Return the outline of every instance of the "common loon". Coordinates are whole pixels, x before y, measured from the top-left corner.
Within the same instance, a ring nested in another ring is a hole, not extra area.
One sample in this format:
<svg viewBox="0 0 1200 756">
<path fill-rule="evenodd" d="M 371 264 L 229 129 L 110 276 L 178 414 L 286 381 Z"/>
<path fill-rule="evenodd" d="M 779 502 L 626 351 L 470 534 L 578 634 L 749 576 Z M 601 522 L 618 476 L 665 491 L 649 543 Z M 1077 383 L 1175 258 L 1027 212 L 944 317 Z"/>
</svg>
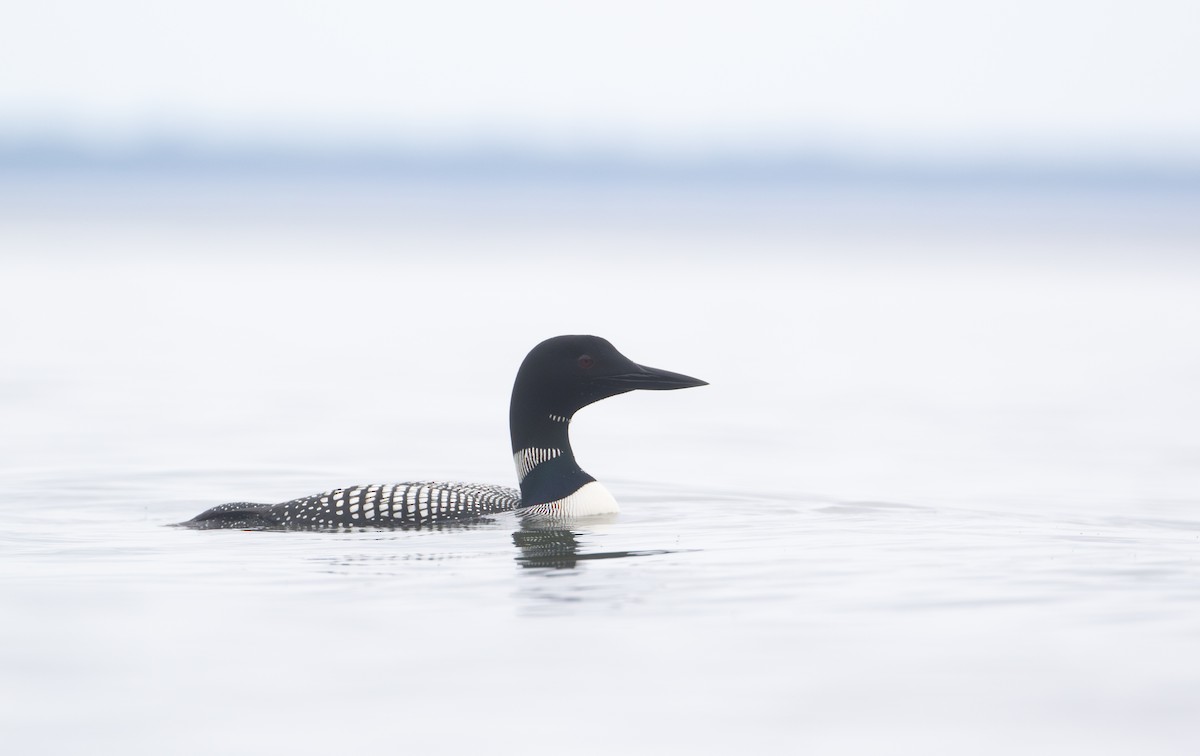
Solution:
<svg viewBox="0 0 1200 756">
<path fill-rule="evenodd" d="M 363 527 L 405 527 L 464 520 L 511 510 L 536 519 L 556 519 L 618 512 L 619 508 L 611 493 L 578 466 L 570 444 L 568 430 L 575 412 L 599 400 L 638 389 L 663 390 L 703 386 L 706 382 L 692 377 L 636 364 L 616 350 L 607 340 L 594 336 L 571 335 L 551 338 L 532 348 L 517 372 L 510 405 L 510 435 L 520 491 L 504 486 L 463 483 L 419 482 L 342 488 L 277 504 L 230 503 L 215 507 L 180 525 L 200 529 L 225 528 L 248 529 L 329 529 Z"/>
</svg>

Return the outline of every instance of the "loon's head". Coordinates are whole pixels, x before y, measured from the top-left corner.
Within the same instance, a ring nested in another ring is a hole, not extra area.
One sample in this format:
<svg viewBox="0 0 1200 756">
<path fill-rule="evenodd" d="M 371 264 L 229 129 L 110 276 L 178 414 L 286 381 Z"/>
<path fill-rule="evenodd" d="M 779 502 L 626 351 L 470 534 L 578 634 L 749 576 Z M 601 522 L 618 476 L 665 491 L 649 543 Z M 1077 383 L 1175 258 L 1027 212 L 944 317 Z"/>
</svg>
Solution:
<svg viewBox="0 0 1200 756">
<path fill-rule="evenodd" d="M 595 514 L 617 512 L 619 508 L 612 496 L 576 464 L 569 440 L 568 425 L 576 411 L 599 400 L 638 389 L 665 390 L 704 386 L 706 382 L 686 375 L 639 365 L 618 352 L 607 340 L 593 336 L 560 336 L 543 341 L 527 355 L 517 374 L 510 407 L 510 428 L 514 458 L 521 487 L 523 509 L 544 505 L 558 512 Z"/>
<path fill-rule="evenodd" d="M 706 382 L 689 376 L 637 364 L 622 354 L 608 341 L 600 337 L 583 335 L 569 335 L 550 338 L 534 347 L 526 357 L 517 374 L 513 392 L 513 408 L 514 420 L 518 411 L 527 418 L 548 415 L 569 419 L 576 411 L 599 400 L 638 389 L 667 390 L 704 386 Z"/>
</svg>

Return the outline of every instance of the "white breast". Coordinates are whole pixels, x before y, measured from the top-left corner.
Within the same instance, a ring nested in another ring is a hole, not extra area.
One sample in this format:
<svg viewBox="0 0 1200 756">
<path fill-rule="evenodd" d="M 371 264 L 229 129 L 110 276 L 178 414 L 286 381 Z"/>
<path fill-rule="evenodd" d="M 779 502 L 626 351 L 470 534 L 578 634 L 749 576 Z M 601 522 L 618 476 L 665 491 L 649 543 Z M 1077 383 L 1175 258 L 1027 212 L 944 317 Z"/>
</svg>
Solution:
<svg viewBox="0 0 1200 756">
<path fill-rule="evenodd" d="M 585 516 L 616 513 L 620 511 L 619 506 L 609 491 L 597 482 L 593 481 L 586 484 L 572 494 L 556 501 L 535 505 L 519 510 L 522 515 L 543 519 L 573 518 Z"/>
</svg>

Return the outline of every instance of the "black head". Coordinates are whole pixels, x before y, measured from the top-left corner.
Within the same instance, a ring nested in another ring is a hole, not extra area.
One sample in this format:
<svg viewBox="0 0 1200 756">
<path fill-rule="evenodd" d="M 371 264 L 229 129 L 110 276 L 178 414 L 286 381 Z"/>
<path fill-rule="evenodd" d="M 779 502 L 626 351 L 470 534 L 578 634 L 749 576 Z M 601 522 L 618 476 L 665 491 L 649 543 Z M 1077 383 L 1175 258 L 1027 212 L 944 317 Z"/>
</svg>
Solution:
<svg viewBox="0 0 1200 756">
<path fill-rule="evenodd" d="M 680 374 L 639 365 L 620 353 L 607 340 L 595 336 L 576 335 L 554 337 L 539 344 L 528 354 L 520 368 L 514 385 L 510 416 L 515 444 L 519 427 L 533 421 L 539 422 L 551 415 L 568 419 L 579 409 L 602 399 L 638 389 L 669 390 L 708 385 L 705 381 Z"/>
</svg>

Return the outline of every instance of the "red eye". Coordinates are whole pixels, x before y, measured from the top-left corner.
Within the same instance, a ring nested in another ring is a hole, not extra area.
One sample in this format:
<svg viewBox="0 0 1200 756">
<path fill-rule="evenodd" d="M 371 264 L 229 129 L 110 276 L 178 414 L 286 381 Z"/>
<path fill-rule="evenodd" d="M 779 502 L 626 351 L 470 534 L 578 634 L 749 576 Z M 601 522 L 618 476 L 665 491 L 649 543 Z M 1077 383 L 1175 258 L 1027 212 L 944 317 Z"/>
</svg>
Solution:
<svg viewBox="0 0 1200 756">
<path fill-rule="evenodd" d="M 578 364 L 582 369 L 586 370 L 591 369 L 594 364 L 594 359 L 590 356 L 585 354 L 578 358 Z"/>
</svg>

